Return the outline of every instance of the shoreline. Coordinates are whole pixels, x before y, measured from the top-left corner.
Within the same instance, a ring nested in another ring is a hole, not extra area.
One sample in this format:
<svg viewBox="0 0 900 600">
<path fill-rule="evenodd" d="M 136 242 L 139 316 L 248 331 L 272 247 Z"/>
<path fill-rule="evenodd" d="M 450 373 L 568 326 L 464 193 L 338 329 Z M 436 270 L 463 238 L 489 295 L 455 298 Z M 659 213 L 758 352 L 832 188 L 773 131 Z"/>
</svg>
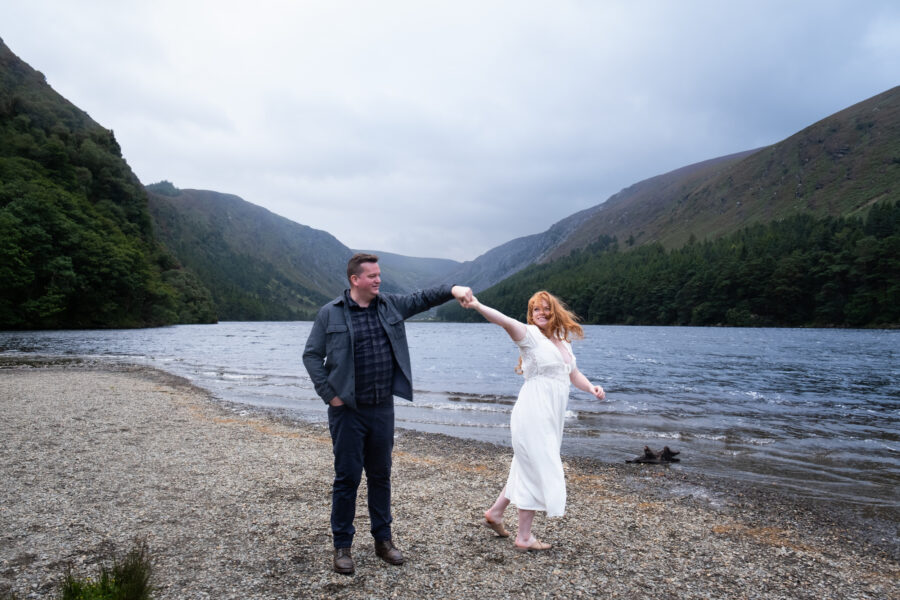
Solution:
<svg viewBox="0 0 900 600">
<path fill-rule="evenodd" d="M 832 522 L 852 524 L 860 538 L 900 561 L 900 499 L 893 508 L 877 507 L 864 514 L 857 503 L 847 503 L 838 499 L 808 495 L 798 496 L 791 490 L 770 483 L 748 481 L 733 477 L 682 470 L 681 465 L 643 465 L 612 462 L 575 454 L 567 454 L 563 448 L 563 462 L 577 464 L 586 469 L 614 469 L 622 481 L 628 482 L 633 490 L 663 500 L 692 495 L 700 502 L 740 501 L 744 497 L 759 498 L 758 502 L 794 503 L 803 505 L 802 514 L 826 524 Z M 285 409 L 255 406 L 224 399 L 184 377 L 157 367 L 101 357 L 71 356 L 0 356 L 0 371 L 12 368 L 55 368 L 142 371 L 151 372 L 172 380 L 173 384 L 190 388 L 206 396 L 215 404 L 241 414 L 274 419 L 289 426 L 326 428 L 325 422 L 308 422 Z M 407 435 L 444 438 L 447 444 L 463 450 L 473 445 L 483 445 L 511 457 L 511 448 L 509 444 L 465 438 L 437 432 L 425 432 L 397 425 L 397 435 Z"/>
<path fill-rule="evenodd" d="M 575 596 L 699 598 L 703 597 L 884 598 L 900 595 L 900 563 L 896 522 L 859 517 L 781 492 L 666 468 L 611 464 L 565 456 L 568 497 L 567 516 L 557 519 L 536 518 L 536 534 L 555 546 L 549 553 L 523 555 L 479 525 L 480 514 L 502 488 L 512 451 L 499 445 L 398 428 L 394 457 L 394 537 L 409 559 L 404 567 L 389 567 L 374 557 L 367 530 L 368 518 L 361 489 L 354 549 L 358 572 L 350 578 L 332 573 L 329 530 L 331 451 L 327 429 L 266 410 L 223 402 L 179 377 L 153 368 L 89 359 L 30 359 L 0 360 L 0 392 L 3 414 L 2 472 L 0 596 L 13 591 L 20 598 L 46 596 L 69 563 L 76 573 L 94 574 L 97 561 L 113 549 L 124 550 L 135 536 L 145 536 L 156 559 L 158 598 L 389 597 L 415 598 L 467 595 Z M 515 511 L 507 511 L 508 528 L 515 525 Z"/>
<path fill-rule="evenodd" d="M 564 446 L 562 454 L 564 461 L 581 463 L 587 468 L 614 468 L 624 477 L 642 479 L 651 485 L 643 485 L 645 493 L 652 494 L 662 499 L 683 496 L 692 489 L 702 495 L 706 489 L 713 494 L 712 502 L 719 496 L 752 495 L 770 495 L 778 499 L 790 498 L 792 502 L 802 502 L 807 508 L 816 507 L 809 514 L 829 513 L 839 522 L 853 523 L 872 545 L 881 546 L 888 540 L 885 550 L 893 556 L 900 557 L 900 500 L 892 507 L 877 506 L 865 512 L 859 503 L 808 494 L 800 495 L 788 488 L 779 488 L 777 484 L 758 481 L 750 481 L 722 474 L 713 474 L 682 470 L 681 465 L 629 465 L 566 452 Z M 80 369 L 144 370 L 152 371 L 208 396 L 211 402 L 241 413 L 276 419 L 288 425 L 323 427 L 325 422 L 309 422 L 295 415 L 286 409 L 256 406 L 224 399 L 184 377 L 154 366 L 101 357 L 73 356 L 0 356 L 0 370 L 12 368 L 41 368 L 50 367 Z M 449 442 L 458 441 L 463 445 L 480 444 L 495 448 L 500 452 L 511 453 L 511 445 L 498 442 L 473 439 L 436 432 L 424 432 L 397 424 L 397 433 L 421 434 L 448 438 Z M 659 475 L 660 470 L 668 475 L 661 480 L 649 478 Z M 673 486 L 689 490 L 673 490 Z"/>
</svg>

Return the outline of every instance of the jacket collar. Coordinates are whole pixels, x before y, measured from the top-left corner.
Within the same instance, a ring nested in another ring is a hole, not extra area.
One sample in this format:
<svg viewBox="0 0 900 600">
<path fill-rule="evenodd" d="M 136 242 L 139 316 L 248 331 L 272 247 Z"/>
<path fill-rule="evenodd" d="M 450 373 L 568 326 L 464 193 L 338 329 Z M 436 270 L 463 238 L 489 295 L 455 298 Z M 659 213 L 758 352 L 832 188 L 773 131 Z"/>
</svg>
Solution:
<svg viewBox="0 0 900 600">
<path fill-rule="evenodd" d="M 359 306 L 350 296 L 350 289 L 348 288 L 343 291 L 343 293 L 332 301 L 332 304 L 336 306 L 345 305 L 348 307 L 355 306 Z M 383 302 L 380 295 L 376 295 L 372 302 L 377 305 Z"/>
</svg>

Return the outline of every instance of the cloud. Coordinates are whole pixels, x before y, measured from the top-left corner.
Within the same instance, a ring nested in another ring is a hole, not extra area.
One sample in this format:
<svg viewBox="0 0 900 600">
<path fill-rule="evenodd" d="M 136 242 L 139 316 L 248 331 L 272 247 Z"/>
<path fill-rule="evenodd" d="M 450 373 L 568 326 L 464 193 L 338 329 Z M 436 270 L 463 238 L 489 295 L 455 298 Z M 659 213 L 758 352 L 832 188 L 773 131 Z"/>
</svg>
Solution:
<svg viewBox="0 0 900 600">
<path fill-rule="evenodd" d="M 168 178 L 178 186 L 233 193 L 291 219 L 331 233 L 350 247 L 467 260 L 515 237 L 535 233 L 637 181 L 694 162 L 779 141 L 813 122 L 897 84 L 900 10 L 892 1 L 624 2 L 398 2 L 303 1 L 211 2 L 192 0 L 122 3 L 103 1 L 8 0 L 0 9 L 0 22 L 17 24 L 1 35 L 14 52 L 46 75 L 52 86 L 116 134 L 128 162 L 145 184 Z"/>
</svg>

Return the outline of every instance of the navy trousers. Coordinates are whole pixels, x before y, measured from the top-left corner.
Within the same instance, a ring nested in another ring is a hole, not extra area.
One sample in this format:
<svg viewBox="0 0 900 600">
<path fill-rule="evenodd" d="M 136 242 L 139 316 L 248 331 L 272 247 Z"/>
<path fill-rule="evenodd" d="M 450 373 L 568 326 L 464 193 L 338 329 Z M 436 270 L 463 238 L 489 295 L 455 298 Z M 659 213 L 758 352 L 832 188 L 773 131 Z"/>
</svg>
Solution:
<svg viewBox="0 0 900 600">
<path fill-rule="evenodd" d="M 345 406 L 328 406 L 329 425 L 333 446 L 335 478 L 333 482 L 331 524 L 335 548 L 351 547 L 355 531 L 353 523 L 356 510 L 357 493 L 363 470 L 367 474 L 368 504 L 372 536 L 376 541 L 391 540 L 391 487 L 390 483 L 393 445 L 394 441 L 394 412 L 393 399 L 377 404 L 362 404 L 355 410 Z"/>
</svg>

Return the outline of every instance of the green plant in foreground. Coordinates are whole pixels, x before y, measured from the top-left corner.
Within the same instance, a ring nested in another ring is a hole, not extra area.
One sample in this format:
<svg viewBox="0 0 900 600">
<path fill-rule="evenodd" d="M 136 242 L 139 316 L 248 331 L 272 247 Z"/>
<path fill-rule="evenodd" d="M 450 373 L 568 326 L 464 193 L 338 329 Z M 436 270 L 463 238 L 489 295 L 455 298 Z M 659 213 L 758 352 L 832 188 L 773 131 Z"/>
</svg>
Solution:
<svg viewBox="0 0 900 600">
<path fill-rule="evenodd" d="M 98 580 L 84 580 L 74 577 L 68 569 L 59 594 L 60 600 L 150 600 L 152 588 L 150 581 L 152 569 L 146 541 L 141 541 L 120 560 L 114 559 L 111 568 L 101 564 Z"/>
</svg>

